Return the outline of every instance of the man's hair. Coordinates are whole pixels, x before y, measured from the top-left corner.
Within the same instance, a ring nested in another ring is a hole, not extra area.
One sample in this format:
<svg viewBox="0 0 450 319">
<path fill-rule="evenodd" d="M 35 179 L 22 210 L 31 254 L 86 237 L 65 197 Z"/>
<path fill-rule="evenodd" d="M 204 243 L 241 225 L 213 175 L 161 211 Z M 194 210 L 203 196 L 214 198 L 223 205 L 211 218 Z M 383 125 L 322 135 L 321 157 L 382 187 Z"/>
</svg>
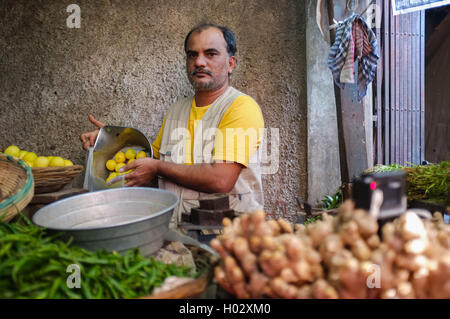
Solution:
<svg viewBox="0 0 450 319">
<path fill-rule="evenodd" d="M 216 24 L 210 23 L 202 23 L 198 25 L 197 25 L 190 30 L 185 39 L 184 43 L 184 47 L 186 54 L 187 52 L 187 43 L 190 36 L 193 32 L 200 32 L 211 27 L 217 28 L 217 29 L 221 30 L 224 38 L 227 44 L 227 50 L 229 57 L 234 56 L 237 50 L 236 41 L 235 36 L 231 29 L 225 26 L 221 26 Z"/>
</svg>

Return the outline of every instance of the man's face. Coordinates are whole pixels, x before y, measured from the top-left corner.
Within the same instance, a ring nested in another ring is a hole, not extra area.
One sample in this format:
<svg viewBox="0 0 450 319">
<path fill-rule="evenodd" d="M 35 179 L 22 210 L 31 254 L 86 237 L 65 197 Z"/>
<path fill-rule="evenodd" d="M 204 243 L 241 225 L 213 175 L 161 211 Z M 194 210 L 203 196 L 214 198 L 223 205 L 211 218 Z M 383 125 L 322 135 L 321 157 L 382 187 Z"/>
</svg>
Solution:
<svg viewBox="0 0 450 319">
<path fill-rule="evenodd" d="M 218 28 L 211 27 L 199 32 L 193 32 L 190 36 L 187 43 L 187 53 L 186 62 L 188 77 L 190 82 L 196 91 L 214 91 L 228 84 L 228 75 L 231 74 L 235 66 L 235 57 L 229 57 L 227 51 L 227 45 L 222 33 Z"/>
</svg>

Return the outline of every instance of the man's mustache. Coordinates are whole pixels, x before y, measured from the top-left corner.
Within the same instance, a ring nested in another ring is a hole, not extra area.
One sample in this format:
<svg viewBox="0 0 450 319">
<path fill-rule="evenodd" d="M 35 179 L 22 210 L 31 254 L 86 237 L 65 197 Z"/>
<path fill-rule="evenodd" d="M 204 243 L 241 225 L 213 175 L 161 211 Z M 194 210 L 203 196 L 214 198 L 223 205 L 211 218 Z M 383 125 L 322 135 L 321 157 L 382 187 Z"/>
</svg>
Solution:
<svg viewBox="0 0 450 319">
<path fill-rule="evenodd" d="M 191 76 L 193 76 L 197 74 L 198 73 L 204 73 L 210 76 L 212 76 L 212 73 L 209 71 L 205 69 L 201 68 L 199 68 L 195 69 L 195 70 L 191 72 Z"/>
</svg>

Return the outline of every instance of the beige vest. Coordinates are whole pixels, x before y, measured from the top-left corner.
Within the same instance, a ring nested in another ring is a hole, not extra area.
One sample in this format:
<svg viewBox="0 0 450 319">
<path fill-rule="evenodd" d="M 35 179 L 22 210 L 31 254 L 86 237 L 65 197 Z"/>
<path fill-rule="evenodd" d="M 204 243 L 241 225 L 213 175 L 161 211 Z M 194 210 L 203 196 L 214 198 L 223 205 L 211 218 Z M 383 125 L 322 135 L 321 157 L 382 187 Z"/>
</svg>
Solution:
<svg viewBox="0 0 450 319">
<path fill-rule="evenodd" d="M 186 139 L 189 134 L 187 128 L 193 96 L 177 100 L 170 108 L 166 116 L 160 150 L 160 160 L 175 163 L 184 164 L 185 158 Z M 217 129 L 223 116 L 235 99 L 243 93 L 230 86 L 222 95 L 213 102 L 199 122 L 194 133 L 193 156 L 194 164 L 203 163 L 213 163 L 212 152 Z M 242 169 L 233 189 L 229 194 L 230 202 L 230 207 L 239 213 L 250 212 L 256 209 L 262 209 L 264 203 L 261 176 L 260 158 L 261 146 L 249 161 L 249 166 Z M 199 205 L 198 199 L 209 195 L 204 193 L 180 186 L 164 178 L 159 177 L 159 187 L 174 192 L 179 197 L 180 202 L 172 217 L 171 226 L 176 227 L 181 220 L 181 213 L 190 213 L 190 209 Z"/>
</svg>

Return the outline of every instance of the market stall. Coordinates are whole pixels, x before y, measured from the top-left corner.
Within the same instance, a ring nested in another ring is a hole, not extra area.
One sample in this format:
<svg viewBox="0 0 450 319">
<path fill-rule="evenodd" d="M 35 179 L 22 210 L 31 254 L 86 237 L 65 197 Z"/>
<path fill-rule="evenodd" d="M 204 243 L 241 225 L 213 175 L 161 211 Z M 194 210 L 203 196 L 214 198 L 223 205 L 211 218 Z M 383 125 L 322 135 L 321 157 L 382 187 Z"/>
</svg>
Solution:
<svg viewBox="0 0 450 319">
<path fill-rule="evenodd" d="M 370 209 L 355 208 L 355 200 L 347 199 L 337 209 L 315 212 L 316 219 L 299 219 L 302 223 L 292 224 L 282 218 L 275 220 L 261 210 L 238 216 L 223 217 L 222 210 L 205 210 L 211 214 L 204 226 L 214 217 L 222 219 L 220 234 L 209 242 L 214 251 L 192 238 L 186 242 L 184 235 L 167 228 L 176 199 L 160 190 L 116 188 L 101 191 L 101 201 L 96 192 L 80 194 L 45 206 L 33 215 L 33 222 L 19 212 L 31 201 L 35 181 L 31 169 L 18 158 L 2 154 L 2 170 L 12 173 L 2 175 L 2 210 L 7 216 L 0 225 L 1 293 L 3 298 L 180 298 L 205 296 L 212 298 L 450 298 L 450 225 L 446 223 L 450 186 L 448 162 L 411 168 L 395 166 L 378 166 L 366 173 L 373 178 L 382 172 L 385 180 L 390 171 L 406 170 L 406 191 L 410 205 L 424 199 L 447 209 L 443 212 L 435 212 L 432 218 L 428 211 L 410 208 L 387 220 L 380 220 L 382 203 L 374 204 L 374 196 L 369 199 Z M 136 230 L 139 223 L 127 223 L 126 216 L 139 213 L 139 207 L 132 204 L 139 202 L 134 196 L 141 197 L 140 202 L 155 203 L 164 198 L 171 202 L 161 216 L 168 216 L 160 227 L 154 222 L 140 227 L 150 236 L 148 240 Z M 205 201 L 203 205 L 213 208 L 229 199 L 217 195 L 215 200 Z M 82 274 L 83 285 L 76 289 L 70 288 L 77 285 L 77 271 Z M 80 223 L 98 225 L 90 229 L 75 226 Z M 107 204 L 109 208 L 100 213 L 95 207 Z M 118 223 L 110 222 L 119 216 L 123 220 Z M 120 210 L 124 204 L 130 209 Z M 384 187 L 378 178 L 379 188 Z"/>
<path fill-rule="evenodd" d="M 2 196 L 0 200 L 0 262 L 1 266 L 0 281 L 0 298 L 50 298 L 97 299 L 120 298 L 182 298 L 198 296 L 206 291 L 213 275 L 211 265 L 218 261 L 215 252 L 208 247 L 204 250 L 201 243 L 168 229 L 169 219 L 178 200 L 174 194 L 156 189 L 120 189 L 116 188 L 95 193 L 84 190 L 77 193 L 73 189 L 68 193 L 60 190 L 74 175 L 70 166 L 65 174 L 65 167 L 46 167 L 43 178 L 41 170 L 33 169 L 19 157 L 0 153 L 0 187 Z M 28 211 L 28 217 L 22 213 L 33 201 L 40 202 L 37 210 Z M 52 187 L 50 191 L 34 186 L 42 180 Z M 65 196 L 55 195 L 58 191 Z"/>
<path fill-rule="evenodd" d="M 435 114 L 425 120 L 425 57 L 438 56 L 428 77 L 447 79 L 437 65 L 448 65 L 442 39 L 449 27 L 450 15 L 447 9 L 438 12 L 433 21 L 426 19 L 424 7 L 445 6 L 449 1 L 340 0 L 220 1 L 184 1 L 173 4 L 162 1 L 93 2 L 69 5 L 8 0 L 0 5 L 4 57 L 0 66 L 0 126 L 3 130 L 0 145 L 0 298 L 61 299 L 179 299 L 183 298 L 240 299 L 407 299 L 450 298 L 450 168 L 446 116 L 445 102 L 434 85 Z M 432 158 L 425 154 L 426 126 L 440 137 L 430 149 Z M 429 46 L 425 41 L 434 27 L 439 28 Z M 439 47 L 442 54 L 427 54 Z"/>
</svg>

